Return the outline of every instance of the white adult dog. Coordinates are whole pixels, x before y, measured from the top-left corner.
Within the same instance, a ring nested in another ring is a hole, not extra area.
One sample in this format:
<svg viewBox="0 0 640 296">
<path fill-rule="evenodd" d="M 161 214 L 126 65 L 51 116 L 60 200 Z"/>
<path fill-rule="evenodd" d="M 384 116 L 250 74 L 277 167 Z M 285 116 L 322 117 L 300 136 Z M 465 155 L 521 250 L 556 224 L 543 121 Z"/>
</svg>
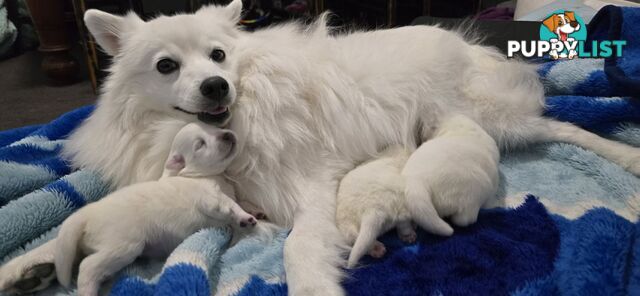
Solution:
<svg viewBox="0 0 640 296">
<path fill-rule="evenodd" d="M 270 219 L 279 224 L 294 227 L 285 245 L 285 265 L 289 290 L 294 295 L 342 295 L 340 247 L 341 237 L 334 223 L 336 190 L 340 177 L 357 163 L 368 159 L 387 145 L 398 143 L 414 150 L 417 141 L 427 140 L 443 115 L 453 113 L 465 114 L 476 121 L 504 148 L 546 141 L 564 141 L 585 147 L 617 163 L 636 174 L 640 174 L 640 150 L 602 138 L 569 124 L 541 117 L 544 95 L 534 67 L 506 59 L 493 49 L 467 43 L 460 35 L 434 27 L 420 26 L 329 36 L 323 18 L 308 28 L 295 24 L 277 26 L 252 33 L 240 31 L 235 25 L 241 14 L 241 0 L 235 0 L 226 7 L 208 6 L 194 13 L 158 18 L 145 22 L 132 14 L 122 17 L 92 10 L 85 14 L 86 25 L 100 45 L 114 60 L 97 108 L 92 115 L 71 137 L 65 151 L 75 165 L 100 172 L 117 187 L 159 178 L 172 138 L 182 125 L 197 118 L 209 122 L 226 123 L 238 134 L 240 153 L 226 173 L 235 182 L 239 199 L 247 199 L 265 210 Z M 46 244 L 12 262 L 1 271 L 0 289 L 37 275 L 33 268 L 51 261 L 51 244 Z"/>
</svg>

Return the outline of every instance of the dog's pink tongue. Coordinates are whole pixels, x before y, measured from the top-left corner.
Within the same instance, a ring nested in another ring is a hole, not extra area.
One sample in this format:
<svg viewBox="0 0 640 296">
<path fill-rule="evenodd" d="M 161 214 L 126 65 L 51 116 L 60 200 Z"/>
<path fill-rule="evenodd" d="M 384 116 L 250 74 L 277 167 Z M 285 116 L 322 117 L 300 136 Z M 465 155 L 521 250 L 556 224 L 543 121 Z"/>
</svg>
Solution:
<svg viewBox="0 0 640 296">
<path fill-rule="evenodd" d="M 207 113 L 214 115 L 218 115 L 223 113 L 227 111 L 228 108 L 225 106 L 221 106 L 211 111 L 207 111 Z"/>
<path fill-rule="evenodd" d="M 566 41 L 568 36 L 568 34 L 560 32 L 560 37 L 561 41 Z"/>
</svg>

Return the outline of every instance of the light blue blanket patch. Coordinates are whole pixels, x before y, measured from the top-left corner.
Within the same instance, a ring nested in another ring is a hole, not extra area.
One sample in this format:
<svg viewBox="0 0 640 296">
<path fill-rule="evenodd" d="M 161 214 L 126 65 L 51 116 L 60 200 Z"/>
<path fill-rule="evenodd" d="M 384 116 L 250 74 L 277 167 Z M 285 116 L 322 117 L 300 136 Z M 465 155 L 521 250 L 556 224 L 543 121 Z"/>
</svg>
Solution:
<svg viewBox="0 0 640 296">
<path fill-rule="evenodd" d="M 228 284 L 244 281 L 251 276 L 257 276 L 264 279 L 273 279 L 284 280 L 283 249 L 288 230 L 280 230 L 274 234 L 274 240 L 266 244 L 258 238 L 250 238 L 242 240 L 224 254 L 221 260 L 222 264 L 220 268 L 221 269 L 220 282 Z"/>
<path fill-rule="evenodd" d="M 4 225 L 0 230 L 0 258 L 17 247 L 35 238 L 46 231 L 59 224 L 77 209 L 85 204 L 96 200 L 107 194 L 106 187 L 99 177 L 95 174 L 82 171 L 77 171 L 58 180 L 38 190 L 10 202 L 0 209 L 0 225 Z"/>
<path fill-rule="evenodd" d="M 545 87 L 545 94 L 550 95 L 571 94 L 575 93 L 576 86 L 583 82 L 585 80 L 594 72 L 602 69 L 604 64 L 604 59 L 577 59 L 558 62 L 549 69 L 542 81 Z"/>
<path fill-rule="evenodd" d="M 613 208 L 626 208 L 625 200 L 640 190 L 640 180 L 620 167 L 591 152 L 575 146 L 561 143 L 539 145 L 534 149 L 509 153 L 502 158 L 500 167 L 501 181 L 499 196 L 509 196 L 526 191 L 538 196 L 550 198 L 562 205 L 571 205 L 588 197 L 594 199 L 598 199 Z"/>
<path fill-rule="evenodd" d="M 23 164 L 12 162 L 0 161 L 0 206 L 4 205 L 12 200 L 17 198 L 27 193 L 40 188 L 49 183 L 57 178 L 57 174 L 46 168 L 38 165 Z"/>
</svg>

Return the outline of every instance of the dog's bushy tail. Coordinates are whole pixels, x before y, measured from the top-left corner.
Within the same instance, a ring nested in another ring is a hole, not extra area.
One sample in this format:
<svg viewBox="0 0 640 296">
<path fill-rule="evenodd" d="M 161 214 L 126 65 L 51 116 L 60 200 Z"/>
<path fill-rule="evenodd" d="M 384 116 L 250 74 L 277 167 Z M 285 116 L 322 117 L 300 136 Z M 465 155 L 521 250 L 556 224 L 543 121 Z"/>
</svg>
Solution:
<svg viewBox="0 0 640 296">
<path fill-rule="evenodd" d="M 433 204 L 430 189 L 422 180 L 414 180 L 410 177 L 408 177 L 406 183 L 405 191 L 406 199 L 406 205 L 414 222 L 427 231 L 434 234 L 444 236 L 449 236 L 453 234 L 453 228 L 439 216 Z"/>
<path fill-rule="evenodd" d="M 57 278 L 61 285 L 68 288 L 70 286 L 73 268 L 78 250 L 78 244 L 84 232 L 86 221 L 83 216 L 79 214 L 75 214 L 70 217 L 63 223 L 56 239 L 56 245 L 54 257 Z"/>
<path fill-rule="evenodd" d="M 384 223 L 387 218 L 385 213 L 380 212 L 376 210 L 369 210 L 363 214 L 360 227 L 359 233 L 357 237 L 348 259 L 347 266 L 348 268 L 352 268 L 356 266 L 360 258 L 368 252 L 373 245 L 378 236 L 383 230 Z"/>
</svg>

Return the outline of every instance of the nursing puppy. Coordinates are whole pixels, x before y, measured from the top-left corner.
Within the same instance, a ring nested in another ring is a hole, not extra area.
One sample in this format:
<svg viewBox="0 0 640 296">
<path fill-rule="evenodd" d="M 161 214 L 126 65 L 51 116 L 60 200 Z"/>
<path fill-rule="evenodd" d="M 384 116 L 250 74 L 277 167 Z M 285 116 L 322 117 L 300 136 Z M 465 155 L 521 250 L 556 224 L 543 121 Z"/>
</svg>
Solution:
<svg viewBox="0 0 640 296">
<path fill-rule="evenodd" d="M 499 150 L 494 139 L 490 136 L 476 123 L 464 115 L 455 115 L 444 120 L 435 132 L 434 138 L 424 143 L 409 157 L 403 170 L 402 175 L 406 181 L 406 194 L 410 212 L 417 219 L 423 219 L 419 214 L 426 211 L 416 206 L 424 203 L 415 201 L 431 200 L 440 217 L 450 217 L 453 224 L 464 227 L 476 221 L 480 208 L 494 198 L 499 184 Z"/>
<path fill-rule="evenodd" d="M 355 266 L 360 258 L 368 251 L 370 256 L 378 258 L 382 257 L 386 251 L 385 246 L 375 239 L 380 235 L 395 227 L 401 240 L 410 243 L 415 242 L 416 236 L 412 223 L 413 219 L 419 219 L 425 229 L 439 235 L 447 236 L 453 234 L 453 229 L 439 217 L 433 206 L 419 213 L 420 217 L 412 217 L 412 213 L 417 213 L 409 210 L 410 205 L 405 198 L 405 181 L 401 171 L 410 155 L 409 151 L 399 145 L 389 148 L 377 158 L 360 165 L 345 175 L 340 183 L 337 196 L 336 223 L 338 228 L 346 239 L 348 244 L 353 246 L 348 259 L 347 267 L 351 268 Z"/>
<path fill-rule="evenodd" d="M 68 287 L 71 281 L 72 267 L 79 252 L 88 256 L 80 262 L 78 277 L 78 296 L 98 295 L 101 282 L 132 262 L 140 255 L 158 256 L 167 254 L 186 238 L 200 229 L 210 227 L 222 227 L 229 225 L 243 227 L 256 225 L 256 219 L 241 208 L 235 201 L 233 189 L 220 175 L 237 153 L 235 136 L 232 132 L 198 124 L 190 124 L 181 129 L 175 137 L 164 175 L 160 180 L 133 185 L 117 191 L 94 203 L 87 205 L 65 220 L 58 235 L 55 261 L 56 273 L 61 284 Z"/>
<path fill-rule="evenodd" d="M 389 149 L 380 157 L 355 168 L 344 177 L 338 190 L 336 219 L 337 225 L 349 243 L 354 244 L 348 260 L 348 267 L 353 267 L 366 252 L 375 257 L 379 257 L 385 253 L 384 245 L 375 239 L 381 234 L 397 226 L 399 237 L 404 241 L 413 242 L 416 238 L 411 223 L 413 220 L 426 230 L 438 235 L 452 235 L 453 229 L 439 217 L 449 217 L 456 226 L 467 226 L 476 221 L 480 208 L 495 196 L 499 182 L 498 167 L 499 163 L 499 150 L 494 140 L 475 122 L 463 115 L 455 115 L 443 120 L 434 134 L 434 138 L 422 144 L 412 155 L 406 149 L 395 147 Z"/>
<path fill-rule="evenodd" d="M 445 114 L 465 114 L 475 121 L 505 149 L 542 142 L 559 141 L 579 145 L 621 165 L 636 175 L 640 174 L 640 149 L 605 139 L 570 124 L 543 117 L 544 94 L 535 67 L 505 57 L 496 50 L 469 42 L 460 34 L 429 26 L 411 26 L 378 31 L 329 34 L 323 17 L 311 26 L 290 23 L 248 32 L 235 27 L 242 11 L 242 1 L 235 0 L 226 6 L 206 6 L 194 13 L 157 17 L 145 22 L 134 14 L 119 16 L 93 10 L 85 12 L 85 23 L 99 46 L 114 59 L 95 110 L 70 137 L 64 148 L 64 154 L 75 167 L 96 171 L 116 187 L 158 179 L 163 171 L 162 163 L 167 157 L 174 134 L 187 123 L 199 120 L 227 126 L 238 135 L 239 153 L 225 173 L 234 183 L 238 199 L 253 202 L 277 225 L 294 228 L 286 240 L 284 254 L 288 288 L 291 295 L 343 295 L 340 233 L 335 225 L 335 202 L 339 180 L 355 165 L 372 158 L 383 148 L 398 144 L 412 150 L 431 137 Z M 46 243 L 9 263 L 0 270 L 0 289 L 17 288 L 25 279 L 41 278 L 36 269 L 51 262 L 52 243 Z"/>
</svg>

